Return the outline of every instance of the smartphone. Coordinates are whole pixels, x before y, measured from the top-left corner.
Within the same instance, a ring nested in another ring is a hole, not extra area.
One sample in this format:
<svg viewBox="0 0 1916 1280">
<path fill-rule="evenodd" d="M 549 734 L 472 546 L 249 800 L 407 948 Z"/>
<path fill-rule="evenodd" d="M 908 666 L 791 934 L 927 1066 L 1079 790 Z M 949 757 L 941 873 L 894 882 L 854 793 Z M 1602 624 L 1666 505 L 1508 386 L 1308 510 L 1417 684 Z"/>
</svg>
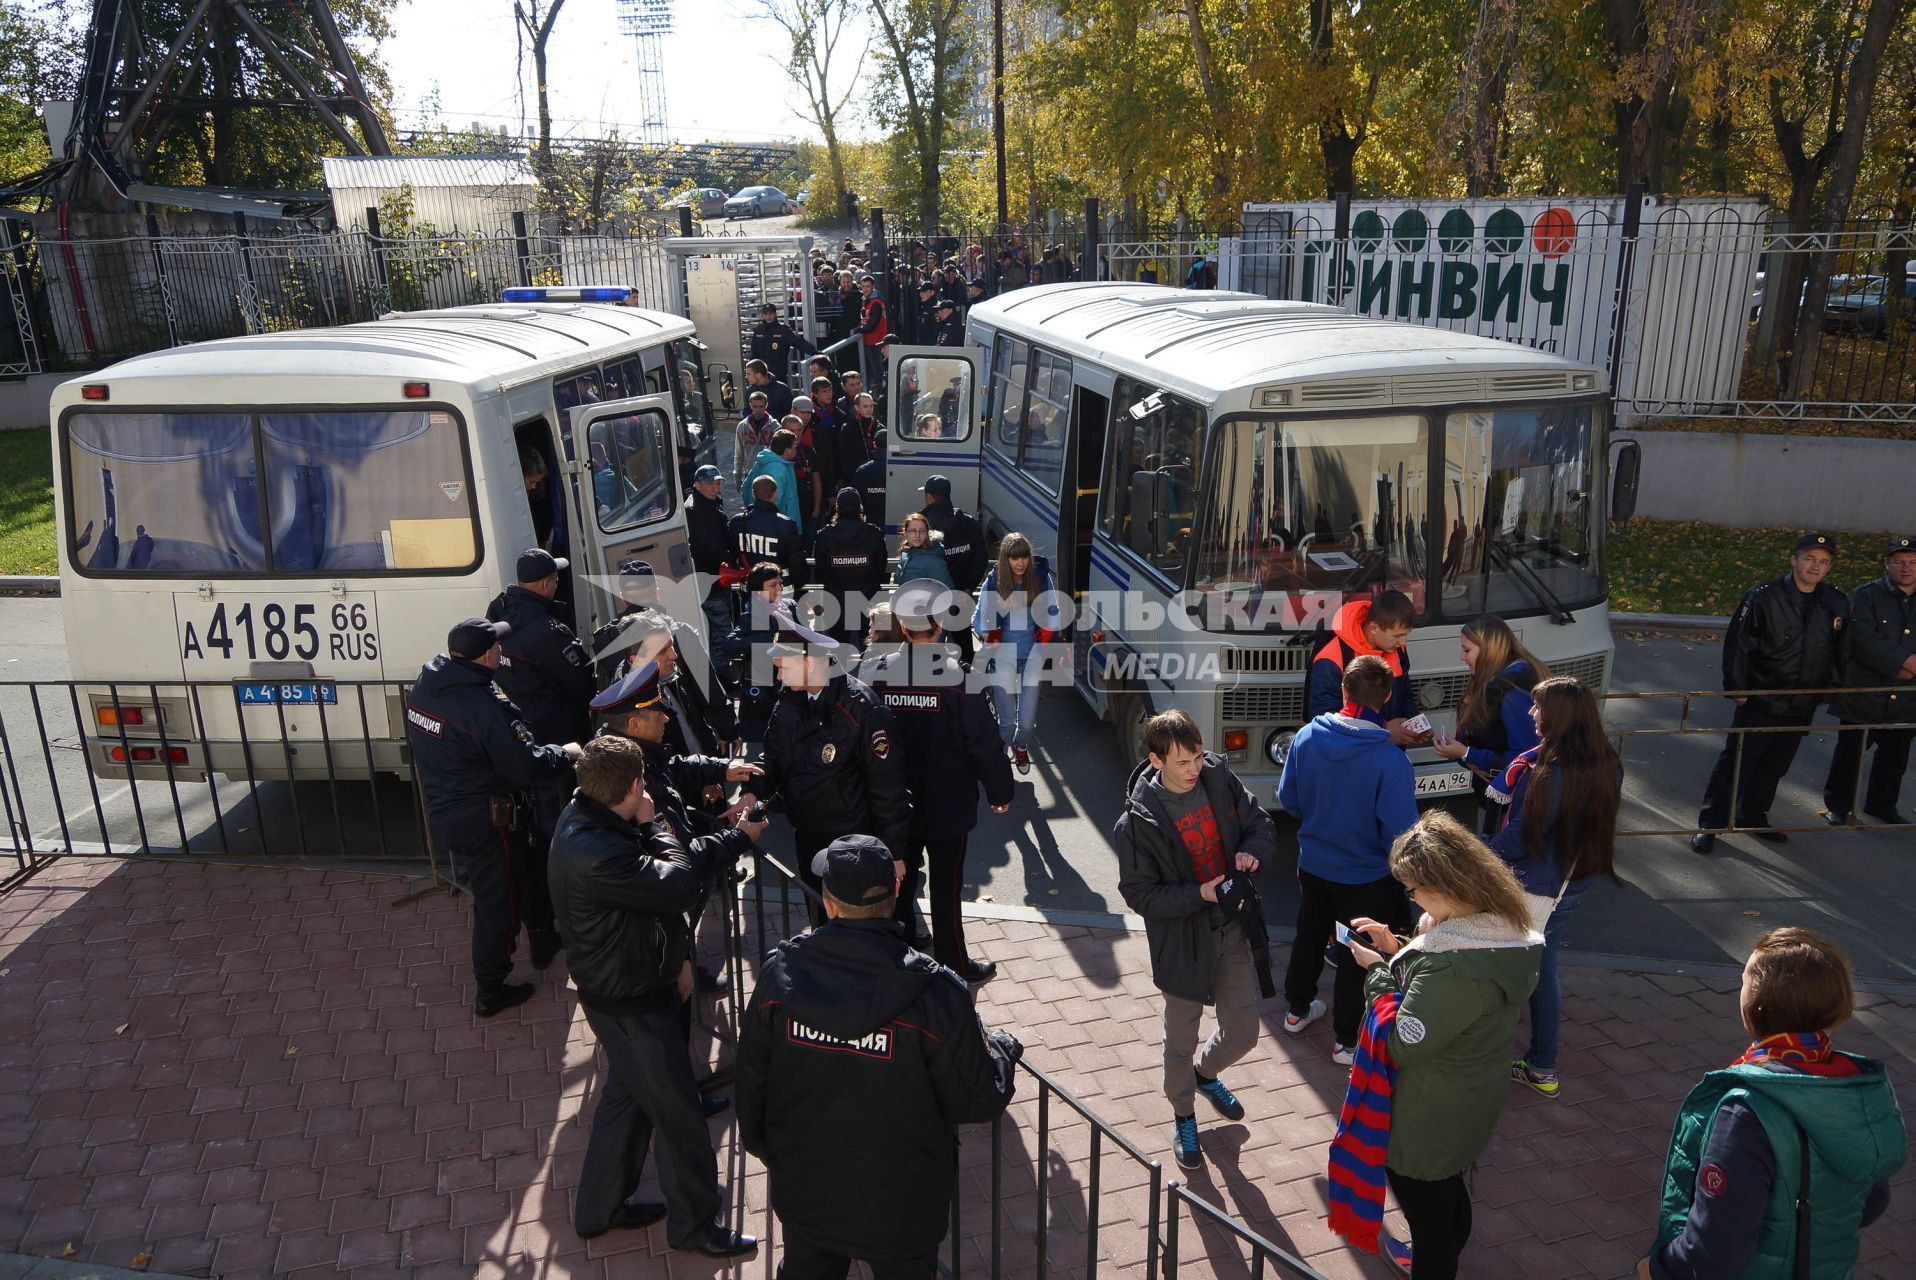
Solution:
<svg viewBox="0 0 1916 1280">
<path fill-rule="evenodd" d="M 1336 941 L 1342 945 L 1349 946 L 1355 941 L 1361 946 L 1364 940 L 1356 936 L 1348 925 L 1342 922 L 1334 922 L 1334 929 Z"/>
</svg>

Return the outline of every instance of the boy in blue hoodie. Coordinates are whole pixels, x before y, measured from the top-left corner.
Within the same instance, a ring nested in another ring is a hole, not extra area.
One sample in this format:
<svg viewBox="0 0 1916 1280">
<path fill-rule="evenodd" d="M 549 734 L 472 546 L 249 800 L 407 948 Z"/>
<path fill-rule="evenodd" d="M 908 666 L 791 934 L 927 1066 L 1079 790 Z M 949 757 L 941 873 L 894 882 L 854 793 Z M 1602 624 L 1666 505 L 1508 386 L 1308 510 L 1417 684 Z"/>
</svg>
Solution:
<svg viewBox="0 0 1916 1280">
<path fill-rule="evenodd" d="M 741 487 L 742 494 L 751 496 L 753 481 L 760 475 L 770 475 L 778 484 L 776 503 L 779 512 L 802 526 L 802 501 L 797 480 L 796 461 L 799 444 L 799 435 L 790 429 L 782 427 L 773 433 L 767 446 L 761 449 Z"/>
<path fill-rule="evenodd" d="M 1286 761 L 1278 793 L 1279 804 L 1300 821 L 1298 875 L 1301 897 L 1295 937 L 1285 980 L 1287 1034 L 1298 1034 L 1324 1014 L 1325 1005 L 1315 998 L 1334 924 L 1365 916 L 1402 928 L 1410 921 L 1404 893 L 1390 872 L 1389 853 L 1395 839 L 1417 821 L 1414 773 L 1407 758 L 1375 716 L 1392 697 L 1393 672 L 1382 658 L 1367 654 L 1352 658 L 1342 677 L 1344 702 L 1340 710 L 1322 713 L 1299 731 Z M 1337 967 L 1331 1010 L 1335 1037 L 1333 1061 L 1350 1064 L 1362 1019 L 1364 974 L 1349 958 Z"/>
</svg>

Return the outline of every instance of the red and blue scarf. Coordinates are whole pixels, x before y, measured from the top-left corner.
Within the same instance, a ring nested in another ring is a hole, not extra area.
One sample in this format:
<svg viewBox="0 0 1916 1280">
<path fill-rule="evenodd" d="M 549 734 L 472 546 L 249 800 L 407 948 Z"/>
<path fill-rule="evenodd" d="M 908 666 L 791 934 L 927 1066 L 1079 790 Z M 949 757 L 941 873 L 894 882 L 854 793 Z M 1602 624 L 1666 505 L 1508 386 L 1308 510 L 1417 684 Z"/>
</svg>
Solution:
<svg viewBox="0 0 1916 1280">
<path fill-rule="evenodd" d="M 1506 806 L 1511 804 L 1519 780 L 1534 767 L 1541 748 L 1540 744 L 1516 755 L 1499 778 L 1492 780 L 1487 789 L 1487 795 L 1495 803 Z M 1507 810 L 1504 817 L 1504 823 L 1508 823 L 1509 815 Z"/>
<path fill-rule="evenodd" d="M 1394 1085 L 1399 1069 L 1389 1054 L 1388 1039 L 1397 1018 L 1400 997 L 1393 991 L 1378 996 L 1367 1009 L 1355 1051 L 1349 1084 L 1329 1153 L 1329 1226 L 1353 1245 L 1369 1253 L 1378 1253 L 1384 1209 L 1386 1180 L 1385 1164 L 1391 1123 Z"/>
<path fill-rule="evenodd" d="M 1731 1066 L 1774 1062 L 1811 1075 L 1830 1077 L 1846 1077 L 1858 1074 L 1858 1068 L 1852 1060 L 1835 1052 L 1829 1036 L 1823 1033 L 1780 1033 L 1755 1040 Z"/>
</svg>

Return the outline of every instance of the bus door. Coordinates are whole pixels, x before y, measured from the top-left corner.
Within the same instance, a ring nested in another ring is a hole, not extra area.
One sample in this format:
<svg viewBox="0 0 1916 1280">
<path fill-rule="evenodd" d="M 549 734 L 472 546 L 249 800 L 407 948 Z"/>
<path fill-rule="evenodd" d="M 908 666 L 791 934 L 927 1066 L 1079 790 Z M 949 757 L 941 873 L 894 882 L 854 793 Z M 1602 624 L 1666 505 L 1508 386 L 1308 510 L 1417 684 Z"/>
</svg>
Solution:
<svg viewBox="0 0 1916 1280">
<path fill-rule="evenodd" d="M 580 560 L 574 567 L 587 632 L 618 614 L 622 607 L 617 595 L 618 565 L 634 558 L 649 563 L 660 585 L 662 607 L 674 617 L 700 626 L 700 597 L 693 575 L 677 461 L 676 427 L 669 393 L 577 407 L 572 414 L 572 458 L 567 464 L 582 493 L 588 514 L 573 544 Z"/>
<path fill-rule="evenodd" d="M 895 533 L 899 518 L 923 508 L 922 486 L 931 475 L 943 475 L 951 481 L 953 505 L 972 511 L 978 504 L 981 461 L 978 409 L 981 351 L 967 346 L 894 348 L 890 359 L 888 391 L 891 424 L 888 430 L 886 511 L 889 533 Z"/>
<path fill-rule="evenodd" d="M 1092 389 L 1081 385 L 1074 388 L 1063 489 L 1064 508 L 1061 513 L 1056 560 L 1059 589 L 1082 604 L 1083 592 L 1088 591 L 1096 507 L 1109 415 L 1109 398 Z"/>
</svg>

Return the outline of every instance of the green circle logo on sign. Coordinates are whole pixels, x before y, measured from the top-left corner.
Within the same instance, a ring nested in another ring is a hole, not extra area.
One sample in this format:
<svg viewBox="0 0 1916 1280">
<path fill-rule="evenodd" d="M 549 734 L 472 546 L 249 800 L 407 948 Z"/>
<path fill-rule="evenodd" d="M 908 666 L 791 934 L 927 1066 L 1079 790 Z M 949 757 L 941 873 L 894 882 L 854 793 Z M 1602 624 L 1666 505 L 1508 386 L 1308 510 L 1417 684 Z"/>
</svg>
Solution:
<svg viewBox="0 0 1916 1280">
<path fill-rule="evenodd" d="M 1475 234 L 1475 224 L 1470 214 L 1461 208 L 1453 208 L 1441 219 L 1438 229 L 1439 245 L 1444 252 L 1450 254 L 1460 254 L 1468 252 Z"/>
<path fill-rule="evenodd" d="M 1352 237 L 1360 251 L 1367 253 L 1373 252 L 1380 247 L 1385 235 L 1385 224 L 1381 215 L 1372 209 L 1360 212 L 1352 221 Z"/>
<path fill-rule="evenodd" d="M 1429 225 L 1427 217 L 1422 211 L 1413 208 L 1402 211 L 1393 222 L 1392 235 L 1395 248 L 1401 252 L 1415 252 L 1424 249 L 1429 235 Z"/>
<path fill-rule="evenodd" d="M 1484 226 L 1486 247 L 1490 253 L 1502 257 L 1516 253 L 1524 245 L 1525 227 L 1521 215 L 1508 208 L 1503 208 L 1490 215 Z"/>
</svg>

